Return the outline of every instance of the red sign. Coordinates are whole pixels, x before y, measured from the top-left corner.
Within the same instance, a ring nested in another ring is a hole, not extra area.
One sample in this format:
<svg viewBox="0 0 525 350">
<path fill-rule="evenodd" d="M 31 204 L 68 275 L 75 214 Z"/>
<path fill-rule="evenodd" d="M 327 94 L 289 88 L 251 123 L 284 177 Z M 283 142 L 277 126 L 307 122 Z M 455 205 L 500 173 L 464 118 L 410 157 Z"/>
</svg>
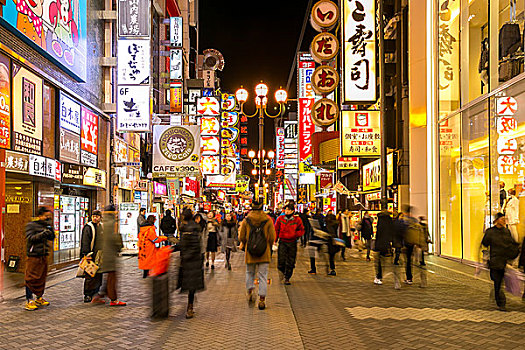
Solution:
<svg viewBox="0 0 525 350">
<path fill-rule="evenodd" d="M 327 188 L 328 187 L 332 185 L 333 179 L 333 173 L 329 172 L 321 172 L 319 178 L 319 185 L 321 189 Z"/>
<path fill-rule="evenodd" d="M 8 58 L 0 54 L 0 148 L 10 148 L 10 112 L 11 106 L 10 83 L 10 63 Z"/>
<path fill-rule="evenodd" d="M 98 116 L 89 110 L 82 106 L 81 115 L 81 149 L 88 152 L 94 154 L 98 154 Z"/>
<path fill-rule="evenodd" d="M 61 163 L 59 161 L 55 160 L 55 180 L 60 182 L 61 180 L 62 173 L 61 169 Z"/>
<path fill-rule="evenodd" d="M 198 194 L 199 190 L 199 182 L 195 179 L 189 178 L 191 177 L 188 177 L 184 178 L 184 185 L 182 193 L 189 196 L 194 197 Z"/>
<path fill-rule="evenodd" d="M 315 127 L 312 121 L 311 117 L 312 107 L 315 99 L 304 98 L 300 98 L 299 101 L 299 160 L 303 161 L 309 157 L 312 153 L 312 146 L 311 137 L 315 130 Z"/>
<path fill-rule="evenodd" d="M 282 127 L 278 127 L 276 131 L 276 168 L 284 168 L 285 164 L 285 155 L 284 151 L 285 151 L 284 145 L 285 135 L 284 128 Z"/>
</svg>

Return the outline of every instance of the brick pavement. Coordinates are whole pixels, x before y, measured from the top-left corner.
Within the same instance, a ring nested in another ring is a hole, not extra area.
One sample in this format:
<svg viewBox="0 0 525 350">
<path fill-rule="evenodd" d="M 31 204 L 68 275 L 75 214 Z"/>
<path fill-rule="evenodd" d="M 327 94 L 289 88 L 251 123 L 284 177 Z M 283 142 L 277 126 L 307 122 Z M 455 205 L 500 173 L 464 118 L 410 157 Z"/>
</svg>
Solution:
<svg viewBox="0 0 525 350">
<path fill-rule="evenodd" d="M 264 311 L 248 307 L 244 294 L 244 266 L 242 253 L 234 254 L 233 271 L 226 271 L 220 261 L 216 263 L 216 271 L 206 271 L 207 290 L 196 296 L 196 317 L 190 321 L 184 318 L 186 295 L 173 294 L 170 319 L 158 321 L 150 321 L 150 285 L 136 268 L 136 258 L 123 258 L 120 288 L 122 299 L 128 302 L 128 307 L 113 308 L 82 303 L 82 280 L 71 278 L 75 271 L 65 272 L 46 292 L 46 296 L 52 303 L 47 309 L 28 312 L 22 309 L 23 298 L 13 299 L 24 294 L 22 289 L 6 294 L 11 296 L 0 307 L 0 349 L 180 349 L 184 348 L 203 349 L 381 349 L 386 348 L 409 349 L 520 349 L 524 348 L 519 332 L 525 321 L 525 307 L 519 298 L 508 297 L 508 313 L 497 312 L 489 299 L 490 284 L 484 278 L 475 279 L 470 276 L 473 270 L 446 262 L 440 259 L 429 259 L 429 288 L 421 289 L 416 284 L 393 290 L 392 276 L 387 270 L 383 286 L 373 285 L 373 264 L 365 262 L 356 252 L 348 254 L 347 262 L 337 261 L 337 277 L 329 277 L 322 273 L 323 269 L 318 265 L 319 274 L 313 276 L 306 273 L 309 267 L 303 252 L 299 249 L 299 256 L 291 287 L 278 284 L 274 261 L 270 269 L 273 282 L 269 287 L 268 308 Z"/>
</svg>

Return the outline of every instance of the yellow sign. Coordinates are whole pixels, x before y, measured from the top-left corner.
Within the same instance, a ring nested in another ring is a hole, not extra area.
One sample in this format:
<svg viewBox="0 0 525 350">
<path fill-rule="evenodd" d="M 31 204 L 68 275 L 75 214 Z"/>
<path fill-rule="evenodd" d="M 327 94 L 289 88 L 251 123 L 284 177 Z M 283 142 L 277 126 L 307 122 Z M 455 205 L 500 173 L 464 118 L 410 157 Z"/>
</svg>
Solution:
<svg viewBox="0 0 525 350">
<path fill-rule="evenodd" d="M 83 179 L 83 184 L 85 185 L 98 187 L 105 188 L 106 186 L 106 172 L 102 170 L 94 168 L 87 168 L 85 171 Z"/>
<path fill-rule="evenodd" d="M 381 153 L 381 140 L 380 115 L 380 111 L 342 111 L 342 139 L 341 143 L 342 147 L 342 156 L 379 156 Z"/>
<path fill-rule="evenodd" d="M 381 161 L 382 160 L 378 159 L 374 161 L 363 166 L 363 191 L 373 190 L 374 189 L 381 188 Z M 387 154 L 387 186 L 393 185 L 393 170 L 394 168 L 393 153 Z"/>
</svg>

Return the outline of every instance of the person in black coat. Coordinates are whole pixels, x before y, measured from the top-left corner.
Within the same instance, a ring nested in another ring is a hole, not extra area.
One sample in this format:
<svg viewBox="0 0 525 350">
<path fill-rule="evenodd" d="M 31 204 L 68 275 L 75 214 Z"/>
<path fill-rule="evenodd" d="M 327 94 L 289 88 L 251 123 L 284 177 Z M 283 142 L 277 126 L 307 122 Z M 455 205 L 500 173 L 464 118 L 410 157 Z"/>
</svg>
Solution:
<svg viewBox="0 0 525 350">
<path fill-rule="evenodd" d="M 188 292 L 188 302 L 186 318 L 191 318 L 195 315 L 193 308 L 195 292 L 204 289 L 203 255 L 202 252 L 202 227 L 193 220 L 193 212 L 189 209 L 185 209 L 182 214 L 180 232 L 180 237 L 181 265 L 178 284 L 182 292 Z"/>
<path fill-rule="evenodd" d="M 101 212 L 97 210 L 92 212 L 91 221 L 84 226 L 82 230 L 80 252 L 80 257 L 82 258 L 86 256 L 90 259 L 97 263 L 96 259 L 98 251 L 101 250 L 102 244 L 100 237 L 102 233 L 101 223 L 102 216 Z M 102 273 L 97 273 L 92 277 L 87 274 L 84 277 L 84 302 L 87 303 L 92 301 L 93 296 L 98 293 L 102 284 Z"/>
<path fill-rule="evenodd" d="M 383 211 L 378 214 L 376 238 L 374 249 L 375 257 L 375 267 L 376 275 L 374 283 L 380 285 L 382 284 L 383 272 L 387 255 L 391 255 L 391 244 L 393 240 L 394 225 L 391 217 L 389 211 Z M 399 278 L 395 273 L 394 280 L 394 286 L 396 289 L 400 288 Z"/>
<path fill-rule="evenodd" d="M 373 225 L 372 220 L 369 215 L 368 212 L 365 212 L 361 221 L 360 226 L 361 239 L 365 240 L 365 245 L 367 249 L 367 254 L 366 259 L 367 261 L 371 261 L 370 257 L 371 243 L 372 238 L 373 234 Z"/>
<path fill-rule="evenodd" d="M 308 209 L 304 209 L 302 213 L 299 213 L 299 217 L 301 218 L 303 225 L 305 229 L 305 234 L 300 238 L 301 242 L 301 246 L 306 247 L 310 237 L 311 237 L 313 231 L 309 221 Z"/>
<path fill-rule="evenodd" d="M 174 236 L 176 229 L 176 221 L 171 214 L 171 209 L 170 211 L 169 209 L 165 211 L 165 214 L 160 223 L 160 229 L 163 235 L 169 238 L 168 239 L 169 241 L 170 237 L 174 237 Z"/>
</svg>

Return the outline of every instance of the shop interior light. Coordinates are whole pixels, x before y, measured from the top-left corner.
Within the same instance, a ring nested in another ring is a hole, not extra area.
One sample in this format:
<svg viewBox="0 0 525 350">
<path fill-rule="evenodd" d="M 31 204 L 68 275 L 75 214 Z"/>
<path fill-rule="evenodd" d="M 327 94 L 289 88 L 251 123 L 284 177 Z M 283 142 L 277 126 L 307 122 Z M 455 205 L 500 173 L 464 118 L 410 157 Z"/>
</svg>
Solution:
<svg viewBox="0 0 525 350">
<path fill-rule="evenodd" d="M 257 175 L 257 170 L 256 169 L 252 169 L 252 173 L 251 171 L 252 175 L 256 176 L 254 175 Z"/>
<path fill-rule="evenodd" d="M 271 173 L 271 169 L 266 169 L 266 173 L 265 171 L 266 175 L 270 175 Z"/>
</svg>

